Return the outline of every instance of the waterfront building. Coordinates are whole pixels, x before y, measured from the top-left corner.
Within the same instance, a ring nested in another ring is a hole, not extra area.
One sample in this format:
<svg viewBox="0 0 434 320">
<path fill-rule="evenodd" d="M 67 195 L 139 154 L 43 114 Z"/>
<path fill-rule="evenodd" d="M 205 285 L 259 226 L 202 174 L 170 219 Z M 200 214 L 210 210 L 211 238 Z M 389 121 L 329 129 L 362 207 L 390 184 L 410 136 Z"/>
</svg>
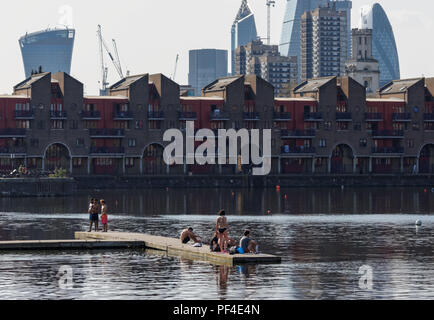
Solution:
<svg viewBox="0 0 434 320">
<path fill-rule="evenodd" d="M 352 57 L 346 64 L 346 75 L 351 77 L 361 84 L 365 86 L 368 95 L 375 95 L 380 87 L 380 77 L 379 64 L 378 60 L 374 59 L 372 52 L 372 29 L 353 29 L 352 34 Z"/>
<path fill-rule="evenodd" d="M 235 52 L 236 48 L 246 45 L 252 41 L 258 39 L 256 24 L 254 15 L 248 4 L 247 0 L 242 0 L 241 6 L 238 12 L 231 29 L 231 72 L 234 76 L 235 64 Z"/>
<path fill-rule="evenodd" d="M 374 5 L 362 7 L 361 14 L 360 29 L 373 29 L 373 45 L 372 49 L 373 53 L 373 57 L 379 61 L 380 75 L 380 87 L 394 80 L 400 79 L 400 66 L 398 52 L 393 30 L 389 20 L 384 10 L 380 4 L 376 3 Z"/>
<path fill-rule="evenodd" d="M 189 68 L 188 83 L 192 88 L 195 95 L 200 96 L 203 87 L 217 78 L 226 77 L 228 73 L 228 54 L 227 50 L 207 49 L 200 49 L 198 50 L 190 50 L 189 55 Z"/>
<path fill-rule="evenodd" d="M 107 96 L 83 96 L 83 83 L 64 73 L 42 73 L 33 75 L 15 86 L 12 95 L 0 96 L 0 172 L 7 173 L 23 164 L 31 171 L 51 171 L 57 168 L 64 168 L 73 176 L 102 176 L 217 175 L 237 174 L 247 168 L 231 165 L 166 165 L 163 160 L 163 151 L 168 142 L 163 141 L 164 131 L 175 127 L 185 132 L 187 121 L 193 121 L 196 129 L 272 129 L 272 175 L 363 174 L 412 174 L 416 165 L 416 174 L 434 174 L 434 78 L 420 78 L 394 81 L 382 87 L 375 98 L 366 98 L 366 87 L 350 77 L 326 77 L 307 80 L 294 88 L 292 98 L 275 98 L 274 85 L 255 75 L 241 75 L 216 79 L 203 88 L 201 97 L 180 96 L 180 86 L 162 74 L 145 74 L 129 76 L 110 87 Z"/>
<path fill-rule="evenodd" d="M 301 17 L 305 12 L 314 10 L 321 5 L 323 6 L 330 2 L 327 0 L 287 0 L 282 29 L 279 50 L 283 56 L 296 56 L 300 62 L 300 56 L 301 48 L 300 44 L 301 34 Z M 347 18 L 347 59 L 350 55 L 351 35 L 351 14 L 352 2 L 346 0 L 334 1 L 337 10 L 346 12 Z M 299 63 L 299 78 L 301 74 L 301 64 Z"/>
<path fill-rule="evenodd" d="M 301 66 L 301 77 L 302 81 L 308 79 L 329 76 L 340 76 L 345 74 L 345 63 L 347 59 L 348 40 L 347 31 L 347 13 L 344 11 L 336 11 L 335 2 L 332 2 L 323 7 L 319 7 L 311 11 L 305 12 L 301 17 L 301 58 L 300 62 Z"/>
<path fill-rule="evenodd" d="M 24 67 L 26 77 L 30 77 L 31 73 L 40 71 L 56 73 L 57 72 L 63 72 L 70 73 L 75 36 L 75 29 L 49 29 L 43 31 L 27 34 L 20 38 L 19 41 Z"/>
<path fill-rule="evenodd" d="M 266 80 L 274 86 L 276 95 L 279 95 L 283 87 L 291 82 L 296 82 L 298 69 L 297 61 L 297 57 L 289 57 L 281 56 L 276 45 L 265 45 L 261 40 L 251 41 L 248 45 L 238 47 L 235 52 L 235 75 L 245 75 L 254 74 Z"/>
</svg>

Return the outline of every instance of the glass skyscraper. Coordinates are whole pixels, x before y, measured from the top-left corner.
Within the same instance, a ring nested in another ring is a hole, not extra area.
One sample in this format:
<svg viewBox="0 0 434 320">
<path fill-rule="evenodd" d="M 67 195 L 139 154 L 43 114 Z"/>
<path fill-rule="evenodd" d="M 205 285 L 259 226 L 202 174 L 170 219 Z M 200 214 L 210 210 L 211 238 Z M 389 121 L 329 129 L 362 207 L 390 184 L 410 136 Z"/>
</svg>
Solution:
<svg viewBox="0 0 434 320">
<path fill-rule="evenodd" d="M 398 52 L 392 27 L 386 14 L 380 4 L 377 3 L 371 6 L 366 6 L 361 9 L 361 14 L 360 29 L 373 29 L 373 57 L 379 61 L 380 75 L 380 87 L 385 85 L 393 80 L 400 79 L 400 68 Z"/>
<path fill-rule="evenodd" d="M 299 63 L 299 75 L 301 72 L 301 65 L 300 61 L 301 49 L 300 45 L 301 33 L 301 25 L 300 27 L 301 16 L 307 11 L 311 11 L 320 6 L 324 6 L 329 2 L 334 2 L 327 0 L 287 0 L 286 9 L 282 28 L 281 39 L 279 49 L 281 55 L 288 56 L 297 56 Z M 334 1 L 338 11 L 343 11 L 347 12 L 348 43 L 348 58 L 350 57 L 351 35 L 351 14 L 352 2 L 345 0 Z"/>
<path fill-rule="evenodd" d="M 201 49 L 199 50 L 190 50 L 189 55 L 189 68 L 188 83 L 194 90 L 195 96 L 200 96 L 202 88 L 219 78 L 227 77 L 228 73 L 228 54 L 227 50 L 207 49 Z"/>
<path fill-rule="evenodd" d="M 50 72 L 54 73 L 59 72 L 65 72 L 69 74 L 71 70 L 71 65 L 73 49 L 75 37 L 75 29 L 50 29 L 43 31 L 27 34 L 19 39 L 19 43 L 22 55 L 26 77 L 30 77 L 33 70 L 34 71 L 38 71 L 40 67 L 43 72 Z"/>
<path fill-rule="evenodd" d="M 232 59 L 231 70 L 232 74 L 234 73 L 235 65 L 235 50 L 240 46 L 244 46 L 254 40 L 257 40 L 257 32 L 254 14 L 252 12 L 246 0 L 242 0 L 242 3 L 231 29 L 231 61 Z"/>
</svg>

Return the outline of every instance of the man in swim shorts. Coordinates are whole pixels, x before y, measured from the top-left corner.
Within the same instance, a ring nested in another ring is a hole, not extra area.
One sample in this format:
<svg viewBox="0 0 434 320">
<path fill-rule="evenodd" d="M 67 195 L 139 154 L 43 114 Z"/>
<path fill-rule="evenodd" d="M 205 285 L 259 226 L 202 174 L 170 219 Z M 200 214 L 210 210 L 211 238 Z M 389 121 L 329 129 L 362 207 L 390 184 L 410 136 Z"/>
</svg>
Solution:
<svg viewBox="0 0 434 320">
<path fill-rule="evenodd" d="M 181 234 L 180 239 L 183 244 L 187 244 L 188 243 L 192 240 L 196 243 L 201 243 L 201 237 L 198 236 L 194 234 L 193 230 L 194 229 L 190 227 L 190 228 L 184 230 Z"/>
</svg>

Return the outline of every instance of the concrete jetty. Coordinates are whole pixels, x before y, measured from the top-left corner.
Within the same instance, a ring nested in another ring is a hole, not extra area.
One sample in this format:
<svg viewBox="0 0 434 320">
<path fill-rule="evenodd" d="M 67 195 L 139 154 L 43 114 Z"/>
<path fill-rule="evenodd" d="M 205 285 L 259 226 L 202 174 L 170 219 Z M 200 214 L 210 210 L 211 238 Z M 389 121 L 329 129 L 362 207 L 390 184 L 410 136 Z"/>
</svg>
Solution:
<svg viewBox="0 0 434 320">
<path fill-rule="evenodd" d="M 53 250 L 80 250 L 119 249 L 123 249 L 144 248 L 144 244 L 143 241 L 138 241 L 120 240 L 116 241 L 106 240 L 45 240 L 41 241 L 0 241 L 0 252 L 5 251 L 30 251 Z"/>
<path fill-rule="evenodd" d="M 207 261 L 216 264 L 227 265 L 231 266 L 241 264 L 266 264 L 281 263 L 281 257 L 265 254 L 243 254 L 231 255 L 227 254 L 210 252 L 209 247 L 205 246 L 200 248 L 193 247 L 191 244 L 183 245 L 179 239 L 136 233 L 121 233 L 117 232 L 101 233 L 75 232 L 75 239 L 86 240 L 126 241 L 141 241 L 144 245 L 145 248 L 159 250 L 165 252 L 169 255 L 175 255 L 194 260 Z"/>
</svg>

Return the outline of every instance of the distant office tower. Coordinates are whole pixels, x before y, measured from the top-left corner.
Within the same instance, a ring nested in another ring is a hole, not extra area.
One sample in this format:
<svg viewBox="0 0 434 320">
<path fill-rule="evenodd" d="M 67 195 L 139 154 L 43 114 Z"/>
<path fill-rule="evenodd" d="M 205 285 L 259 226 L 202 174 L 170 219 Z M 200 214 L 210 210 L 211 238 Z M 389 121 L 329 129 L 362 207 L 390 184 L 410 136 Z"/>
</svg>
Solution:
<svg viewBox="0 0 434 320">
<path fill-rule="evenodd" d="M 271 83 L 275 89 L 275 94 L 279 95 L 282 88 L 287 84 L 297 81 L 298 66 L 297 65 L 297 57 L 289 57 L 281 56 L 276 45 L 265 45 L 261 40 L 257 40 L 251 42 L 245 46 L 238 47 L 235 51 L 235 75 L 246 75 L 255 74 Z"/>
<path fill-rule="evenodd" d="M 326 0 L 287 0 L 286 9 L 283 23 L 279 50 L 282 55 L 287 56 L 297 56 L 300 63 L 300 58 L 301 46 L 300 48 L 301 31 L 300 20 L 302 15 L 307 11 L 311 11 L 320 6 L 321 5 L 325 5 L 330 1 Z M 336 7 L 338 11 L 345 11 L 347 14 L 347 38 L 348 36 L 347 58 L 350 57 L 351 33 L 351 14 L 352 2 L 345 0 L 332 1 L 336 3 Z M 301 65 L 299 62 L 299 76 L 301 73 Z"/>
<path fill-rule="evenodd" d="M 190 50 L 189 55 L 189 85 L 194 89 L 194 93 L 197 97 L 201 95 L 201 89 L 218 78 L 226 77 L 228 74 L 228 54 L 227 50 L 205 49 L 201 49 L 199 50 Z"/>
<path fill-rule="evenodd" d="M 252 41 L 257 39 L 257 32 L 254 14 L 252 12 L 246 0 L 242 0 L 242 3 L 231 29 L 231 71 L 234 75 L 235 62 L 234 57 L 236 48 L 246 45 Z"/>
<path fill-rule="evenodd" d="M 73 49 L 75 37 L 75 29 L 48 29 L 48 30 L 27 34 L 19 39 L 26 77 L 30 77 L 32 72 L 33 71 L 37 71 L 41 68 L 43 72 L 50 72 L 54 73 L 59 72 L 64 72 L 69 74 L 71 71 L 71 65 Z"/>
<path fill-rule="evenodd" d="M 379 61 L 380 73 L 380 87 L 394 80 L 400 79 L 400 67 L 398 53 L 394 35 L 392 27 L 386 14 L 380 4 L 377 3 L 371 6 L 366 6 L 361 9 L 361 14 L 360 29 L 373 29 L 373 57 Z"/>
<path fill-rule="evenodd" d="M 312 11 L 307 11 L 302 15 L 301 20 L 301 80 L 304 81 L 313 78 L 344 75 L 345 71 L 345 63 L 347 59 L 348 40 L 347 33 L 347 19 L 345 11 L 337 11 L 333 1 L 324 7 L 317 8 Z"/>
<path fill-rule="evenodd" d="M 346 75 L 351 77 L 366 87 L 367 94 L 373 95 L 378 91 L 380 84 L 380 77 L 379 64 L 378 60 L 374 59 L 372 52 L 372 29 L 352 29 L 352 57 L 346 64 Z"/>
</svg>

